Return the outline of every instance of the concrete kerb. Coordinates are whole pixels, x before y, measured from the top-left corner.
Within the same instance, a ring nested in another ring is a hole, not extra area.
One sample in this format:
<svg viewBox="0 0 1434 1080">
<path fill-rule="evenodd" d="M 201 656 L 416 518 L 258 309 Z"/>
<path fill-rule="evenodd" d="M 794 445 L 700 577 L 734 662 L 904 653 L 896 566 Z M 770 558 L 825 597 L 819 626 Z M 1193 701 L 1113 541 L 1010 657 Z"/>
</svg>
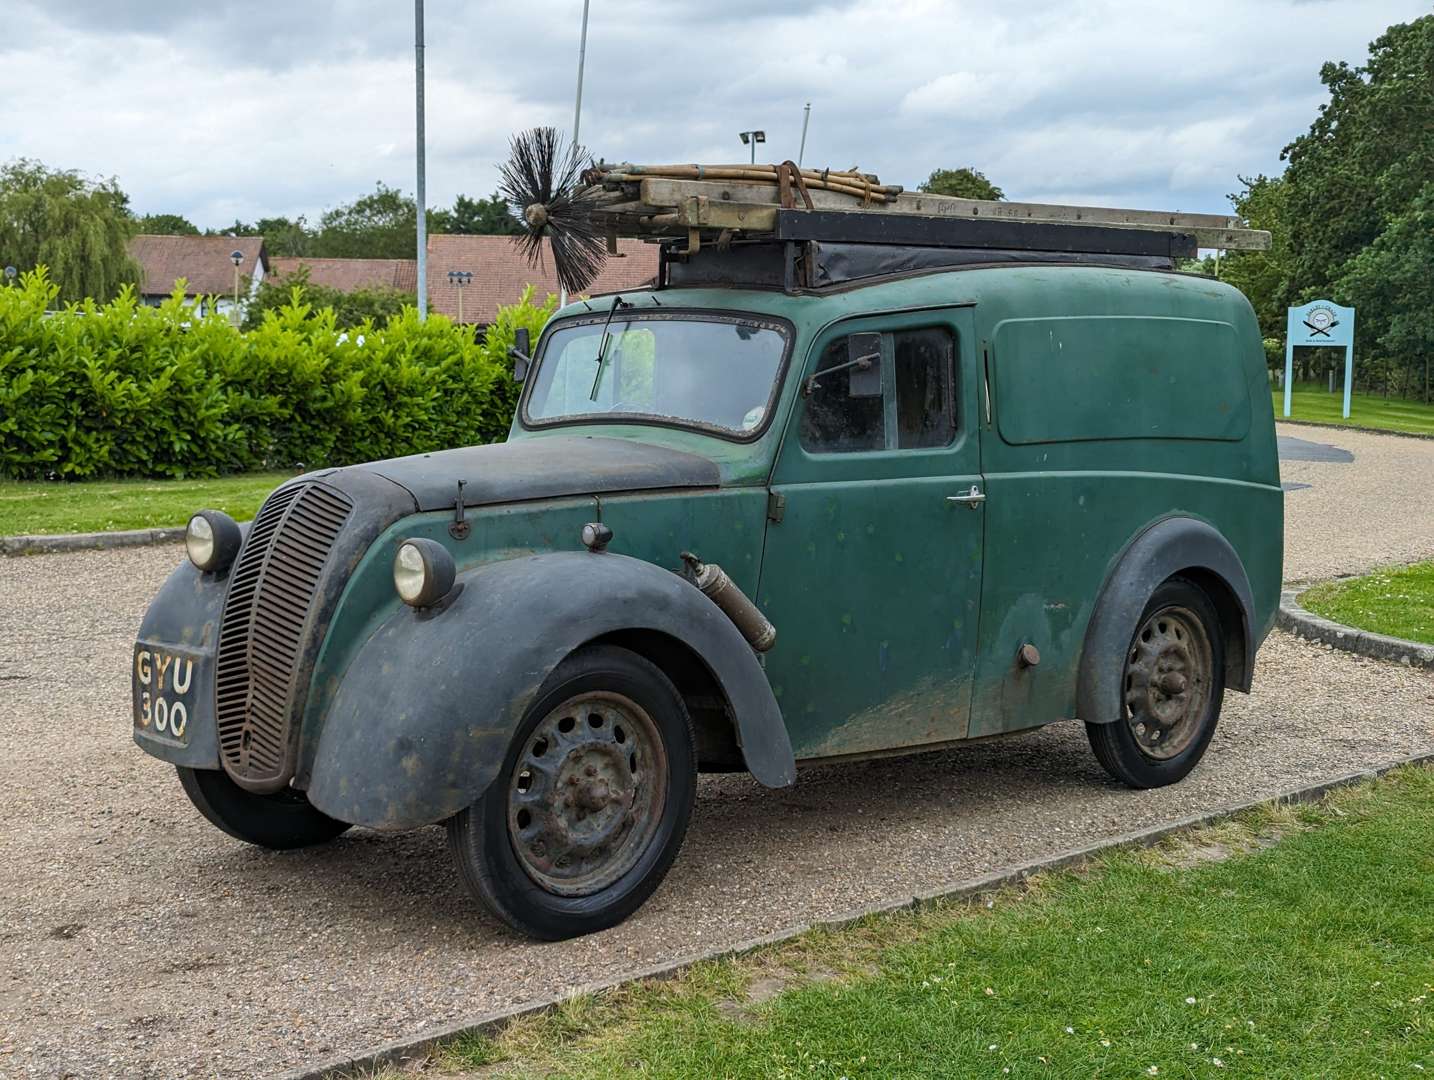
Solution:
<svg viewBox="0 0 1434 1080">
<path fill-rule="evenodd" d="M 1434 645 L 1427 645 L 1376 633 L 1340 624 L 1312 613 L 1300 605 L 1299 597 L 1309 586 L 1283 591 L 1276 624 L 1300 637 L 1371 658 L 1426 669 L 1434 669 Z"/>
<path fill-rule="evenodd" d="M 1339 423 L 1333 423 L 1287 418 L 1277 413 L 1274 418 L 1276 423 L 1334 431 L 1349 431 L 1368 434 L 1427 440 L 1434 440 L 1434 434 L 1415 432 L 1409 432 Z"/>
<path fill-rule="evenodd" d="M 570 998 L 607 991 L 633 982 L 674 978 L 703 961 L 739 956 L 792 939 L 816 927 L 834 929 L 848 926 L 871 916 L 939 904 L 976 901 L 1007 888 L 1018 887 L 1036 874 L 1080 867 L 1105 854 L 1121 850 L 1151 847 L 1170 837 L 1263 807 L 1314 802 L 1339 789 L 1372 780 L 1402 766 L 1434 763 L 1434 750 L 1271 796 L 1263 797 L 1138 831 L 919 894 L 870 905 L 836 916 L 799 924 L 731 946 L 686 955 L 635 973 L 601 982 L 572 987 L 562 993 L 431 1030 L 421 1036 L 387 1043 L 362 1052 L 283 1074 L 281 1080 L 328 1080 L 336 1076 L 384 1067 L 419 1064 L 441 1045 L 467 1035 L 495 1035 L 517 1020 L 549 1012 Z"/>
<path fill-rule="evenodd" d="M 86 550 L 102 550 L 171 543 L 183 541 L 186 527 L 173 527 L 88 533 L 41 535 L 0 536 L 0 556 L 16 556 L 58 553 Z"/>
</svg>

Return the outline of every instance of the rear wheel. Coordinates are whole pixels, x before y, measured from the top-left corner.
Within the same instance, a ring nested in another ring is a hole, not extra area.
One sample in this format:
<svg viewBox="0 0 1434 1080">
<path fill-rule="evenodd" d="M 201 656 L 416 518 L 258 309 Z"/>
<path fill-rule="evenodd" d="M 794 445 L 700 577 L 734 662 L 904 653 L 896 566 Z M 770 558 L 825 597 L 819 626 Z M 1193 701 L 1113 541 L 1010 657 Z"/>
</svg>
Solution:
<svg viewBox="0 0 1434 1080">
<path fill-rule="evenodd" d="M 1124 717 L 1110 724 L 1087 723 L 1088 738 L 1100 763 L 1116 778 L 1136 788 L 1152 788 L 1171 784 L 1185 777 L 1202 758 L 1216 729 L 1223 700 L 1224 678 L 1224 644 L 1219 617 L 1207 595 L 1197 585 L 1176 576 L 1162 583 L 1149 600 L 1124 658 Z"/>
<path fill-rule="evenodd" d="M 177 767 L 181 785 L 191 801 L 206 819 L 229 835 L 252 844 L 276 850 L 294 849 L 327 842 L 347 830 L 350 825 L 329 817 L 312 806 L 302 792 L 290 789 L 267 795 L 254 794 L 241 788 L 223 771 Z"/>
<path fill-rule="evenodd" d="M 611 927 L 632 914 L 655 890 L 675 859 L 690 818 L 696 787 L 696 759 L 691 722 L 680 694 L 660 669 L 631 651 L 613 646 L 593 646 L 574 653 L 556 669 L 521 722 L 499 774 L 480 799 L 448 822 L 450 842 L 465 884 L 496 915 L 515 929 L 551 941 Z"/>
</svg>

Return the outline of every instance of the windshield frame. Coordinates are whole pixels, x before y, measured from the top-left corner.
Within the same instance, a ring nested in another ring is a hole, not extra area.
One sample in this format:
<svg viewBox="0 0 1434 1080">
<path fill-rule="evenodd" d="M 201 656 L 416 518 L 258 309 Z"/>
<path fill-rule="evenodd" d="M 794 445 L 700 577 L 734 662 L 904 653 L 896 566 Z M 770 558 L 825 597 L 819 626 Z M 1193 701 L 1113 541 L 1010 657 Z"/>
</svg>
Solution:
<svg viewBox="0 0 1434 1080">
<path fill-rule="evenodd" d="M 678 321 L 733 324 L 743 322 L 756 323 L 780 333 L 783 339 L 783 351 L 774 375 L 762 422 L 750 431 L 741 432 L 718 425 L 660 414 L 626 413 L 584 413 L 555 418 L 536 419 L 529 415 L 529 402 L 535 386 L 537 373 L 548 360 L 547 350 L 553 333 L 573 327 L 588 325 L 600 326 L 607 321 L 611 302 L 607 296 L 589 298 L 595 302 L 609 301 L 602 307 L 595 307 L 592 312 L 550 320 L 544 329 L 535 352 L 535 362 L 524 381 L 518 409 L 518 420 L 525 430 L 596 424 L 653 426 L 698 432 L 736 443 L 753 443 L 767 433 L 775 418 L 776 408 L 784 387 L 796 340 L 796 325 L 784 317 L 763 312 L 717 308 L 650 306 L 625 308 L 614 315 L 613 322 L 625 314 L 629 321 Z"/>
</svg>

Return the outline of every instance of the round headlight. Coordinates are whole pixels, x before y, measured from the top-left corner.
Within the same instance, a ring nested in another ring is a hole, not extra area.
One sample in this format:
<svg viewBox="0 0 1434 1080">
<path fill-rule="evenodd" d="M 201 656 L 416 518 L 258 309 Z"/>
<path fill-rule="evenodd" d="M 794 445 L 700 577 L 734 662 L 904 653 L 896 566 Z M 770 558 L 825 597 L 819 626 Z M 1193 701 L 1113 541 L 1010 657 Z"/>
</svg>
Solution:
<svg viewBox="0 0 1434 1080">
<path fill-rule="evenodd" d="M 404 602 L 417 608 L 428 606 L 443 598 L 452 590 L 457 572 L 451 555 L 443 545 L 429 539 L 413 539 L 401 543 L 395 559 L 393 573 L 396 591 Z"/>
<path fill-rule="evenodd" d="M 202 572 L 221 572 L 231 565 L 241 545 L 242 535 L 238 524 L 228 515 L 218 511 L 202 510 L 192 516 L 186 529 L 185 541 L 188 558 Z"/>
</svg>

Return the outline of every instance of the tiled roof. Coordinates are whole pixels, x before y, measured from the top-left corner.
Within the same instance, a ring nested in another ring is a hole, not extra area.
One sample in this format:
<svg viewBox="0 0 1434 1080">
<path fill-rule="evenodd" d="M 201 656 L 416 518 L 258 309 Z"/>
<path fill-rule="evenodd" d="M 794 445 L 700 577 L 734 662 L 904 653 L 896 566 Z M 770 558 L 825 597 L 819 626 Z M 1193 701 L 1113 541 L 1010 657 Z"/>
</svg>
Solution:
<svg viewBox="0 0 1434 1080">
<path fill-rule="evenodd" d="M 230 295 L 234 288 L 234 266 L 230 254 L 237 250 L 244 254 L 238 270 L 242 276 L 251 276 L 261 259 L 267 269 L 268 261 L 262 237 L 141 235 L 131 238 L 128 251 L 141 268 L 141 293 L 145 295 L 168 295 L 177 280 L 183 278 L 187 280 L 186 295 Z"/>
<path fill-rule="evenodd" d="M 534 284 L 534 297 L 540 304 L 548 294 L 558 294 L 559 286 L 553 270 L 552 256 L 545 242 L 542 263 L 532 267 L 510 237 L 443 234 L 429 236 L 427 274 L 430 309 L 458 319 L 459 287 L 449 284 L 448 271 L 470 271 L 473 275 L 471 283 L 463 287 L 463 322 L 488 324 L 496 317 L 497 307 L 517 302 L 527 284 Z M 640 240 L 624 238 L 618 240 L 618 256 L 609 256 L 607 263 L 585 295 L 595 295 L 635 288 L 651 282 L 657 272 L 657 248 Z"/>
<path fill-rule="evenodd" d="M 364 288 L 390 288 L 408 292 L 416 292 L 416 260 L 406 259 L 321 258 L 301 257 L 272 257 L 269 262 L 271 275 L 277 279 L 292 275 L 302 267 L 309 269 L 309 282 L 344 292 L 350 292 Z"/>
</svg>

